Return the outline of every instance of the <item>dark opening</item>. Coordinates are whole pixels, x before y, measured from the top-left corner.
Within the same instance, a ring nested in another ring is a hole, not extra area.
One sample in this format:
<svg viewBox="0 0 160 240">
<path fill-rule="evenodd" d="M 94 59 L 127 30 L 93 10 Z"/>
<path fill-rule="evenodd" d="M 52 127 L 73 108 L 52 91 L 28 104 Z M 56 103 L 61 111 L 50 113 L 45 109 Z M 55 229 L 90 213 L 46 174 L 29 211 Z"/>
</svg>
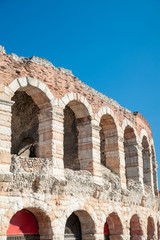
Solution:
<svg viewBox="0 0 160 240">
<path fill-rule="evenodd" d="M 75 170 L 80 170 L 80 164 L 78 160 L 78 136 L 77 123 L 76 118 L 74 113 L 71 109 L 70 107 L 66 106 L 64 112 L 64 166 L 65 168 L 69 168 Z"/>
<path fill-rule="evenodd" d="M 39 139 L 38 130 L 39 123 L 38 119 L 39 109 L 38 107 L 30 96 L 25 92 L 17 91 L 13 97 L 12 100 L 15 102 L 12 107 L 12 119 L 11 124 L 12 138 L 11 143 L 12 141 L 11 153 L 13 154 L 20 155 L 26 157 L 36 157 L 36 147 Z"/>
<path fill-rule="evenodd" d="M 78 217 L 77 217 L 73 212 L 67 220 L 65 228 L 65 239 L 72 240 L 82 240 L 81 235 L 81 225 Z"/>
</svg>

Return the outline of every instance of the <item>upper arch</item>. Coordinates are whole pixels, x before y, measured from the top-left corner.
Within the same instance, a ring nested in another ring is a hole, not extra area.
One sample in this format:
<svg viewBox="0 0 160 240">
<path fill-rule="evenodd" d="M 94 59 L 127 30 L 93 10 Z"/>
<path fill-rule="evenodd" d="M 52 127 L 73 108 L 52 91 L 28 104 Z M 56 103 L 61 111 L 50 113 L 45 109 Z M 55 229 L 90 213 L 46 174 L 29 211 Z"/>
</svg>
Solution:
<svg viewBox="0 0 160 240">
<path fill-rule="evenodd" d="M 144 129 L 142 129 L 140 133 L 140 141 L 142 142 L 144 136 L 147 138 L 148 144 L 150 143 L 147 131 Z"/>
<path fill-rule="evenodd" d="M 84 96 L 78 93 L 75 93 L 71 92 L 66 94 L 59 100 L 59 105 L 64 108 L 71 102 L 74 101 L 76 101 L 84 105 L 87 110 L 89 115 L 92 116 L 93 114 L 93 112 L 91 106 L 88 102 Z"/>
<path fill-rule="evenodd" d="M 15 79 L 7 86 L 7 90 L 6 88 L 5 91 L 8 95 L 8 91 L 9 92 L 11 97 L 13 97 L 14 93 L 19 89 L 24 89 L 30 86 L 36 88 L 37 88 L 46 95 L 46 96 L 50 102 L 53 101 L 54 97 L 52 93 L 51 93 L 49 89 L 44 83 L 39 80 L 29 77 L 20 77 L 22 78 Z"/>
</svg>

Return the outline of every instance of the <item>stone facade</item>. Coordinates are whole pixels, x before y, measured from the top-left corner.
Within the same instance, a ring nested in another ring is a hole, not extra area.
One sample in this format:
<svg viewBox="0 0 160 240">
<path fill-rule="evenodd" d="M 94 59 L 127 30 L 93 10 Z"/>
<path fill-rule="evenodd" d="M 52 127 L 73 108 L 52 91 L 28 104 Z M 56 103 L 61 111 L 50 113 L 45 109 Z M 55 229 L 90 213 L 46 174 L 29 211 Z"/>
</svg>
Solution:
<svg viewBox="0 0 160 240">
<path fill-rule="evenodd" d="M 104 227 L 106 222 L 109 230 L 109 238 L 113 240 L 127 240 L 131 239 L 135 240 L 160 239 L 159 232 L 160 217 L 159 212 L 160 208 L 158 195 L 157 174 L 157 165 L 155 157 L 154 143 L 150 126 L 140 113 L 127 110 L 114 101 L 86 85 L 73 75 L 71 71 L 60 68 L 56 68 L 47 60 L 35 57 L 29 58 L 19 57 L 14 54 L 7 55 L 3 47 L 0 47 L 0 240 L 10 239 L 7 235 L 7 230 L 11 219 L 18 211 L 25 209 L 30 211 L 38 221 L 40 240 L 49 240 L 76 239 L 76 236 L 70 236 L 70 226 L 72 216 L 80 229 L 77 239 L 88 240 L 105 240 Z"/>
</svg>

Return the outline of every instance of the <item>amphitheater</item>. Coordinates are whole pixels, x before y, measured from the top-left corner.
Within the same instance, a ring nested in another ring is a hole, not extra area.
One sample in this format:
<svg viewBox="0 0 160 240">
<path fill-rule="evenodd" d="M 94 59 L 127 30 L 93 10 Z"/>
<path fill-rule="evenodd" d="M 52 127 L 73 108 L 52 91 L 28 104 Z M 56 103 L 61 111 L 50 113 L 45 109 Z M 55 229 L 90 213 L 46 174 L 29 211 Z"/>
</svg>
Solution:
<svg viewBox="0 0 160 240">
<path fill-rule="evenodd" d="M 36 57 L 26 58 L 11 54 L 6 54 L 4 49 L 1 45 L 0 50 L 0 240 L 102 240 L 106 239 L 117 240 L 143 240 L 160 239 L 159 227 L 160 221 L 160 204 L 158 196 L 157 173 L 154 144 L 150 127 L 142 115 L 137 112 L 132 112 L 121 106 L 114 100 L 98 92 L 85 84 L 73 75 L 71 71 L 55 67 L 45 59 Z"/>
</svg>

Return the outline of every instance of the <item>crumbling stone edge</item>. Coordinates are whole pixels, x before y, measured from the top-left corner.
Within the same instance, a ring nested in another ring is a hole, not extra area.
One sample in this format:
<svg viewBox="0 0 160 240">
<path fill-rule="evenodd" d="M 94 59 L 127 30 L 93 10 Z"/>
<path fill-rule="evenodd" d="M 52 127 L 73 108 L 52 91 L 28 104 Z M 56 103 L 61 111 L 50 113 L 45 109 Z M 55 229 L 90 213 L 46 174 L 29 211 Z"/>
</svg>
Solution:
<svg viewBox="0 0 160 240">
<path fill-rule="evenodd" d="M 56 71 L 60 72 L 69 76 L 71 76 L 76 78 L 78 78 L 73 75 L 71 70 L 65 69 L 61 67 L 56 67 L 50 62 L 44 58 L 42 58 L 34 56 L 30 57 L 26 57 L 20 56 L 20 57 L 13 53 L 9 54 L 7 56 L 17 61 L 24 63 L 32 62 L 40 65 L 54 69 Z M 78 79 L 81 83 L 84 88 L 93 93 L 100 98 L 105 101 L 117 107 L 121 110 L 129 113 L 133 113 L 131 111 L 123 107 L 117 102 L 111 98 L 99 92 L 93 88 L 89 86 L 80 80 Z M 7 55 L 4 47 L 0 45 L 0 52 Z"/>
</svg>

